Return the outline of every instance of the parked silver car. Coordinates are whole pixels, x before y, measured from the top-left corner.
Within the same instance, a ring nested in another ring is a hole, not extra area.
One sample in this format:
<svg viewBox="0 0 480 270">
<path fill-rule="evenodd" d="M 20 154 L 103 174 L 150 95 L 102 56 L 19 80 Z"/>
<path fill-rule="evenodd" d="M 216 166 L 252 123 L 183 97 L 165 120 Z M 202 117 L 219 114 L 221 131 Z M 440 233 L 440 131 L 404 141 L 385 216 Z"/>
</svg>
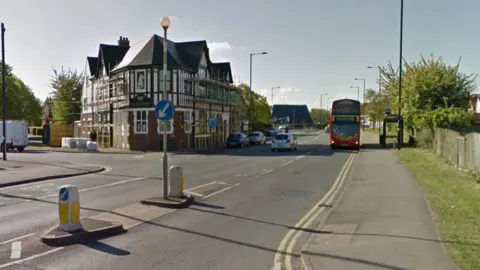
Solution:
<svg viewBox="0 0 480 270">
<path fill-rule="evenodd" d="M 265 144 L 266 142 L 266 137 L 262 132 L 256 131 L 257 132 L 252 132 L 248 134 L 249 142 L 252 144 Z"/>
</svg>

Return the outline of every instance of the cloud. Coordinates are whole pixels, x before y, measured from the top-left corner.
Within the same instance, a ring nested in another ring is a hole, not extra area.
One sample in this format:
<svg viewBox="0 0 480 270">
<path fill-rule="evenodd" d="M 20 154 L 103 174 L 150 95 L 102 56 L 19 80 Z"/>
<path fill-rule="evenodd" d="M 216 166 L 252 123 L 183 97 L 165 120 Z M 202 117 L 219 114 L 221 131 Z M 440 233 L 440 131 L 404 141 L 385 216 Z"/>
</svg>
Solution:
<svg viewBox="0 0 480 270">
<path fill-rule="evenodd" d="M 210 53 L 210 59 L 214 62 L 230 62 L 229 58 L 225 56 L 226 53 L 227 55 L 229 51 L 233 50 L 233 46 L 227 42 L 217 42 L 213 41 L 215 42 L 208 42 L 208 46 Z"/>
<path fill-rule="evenodd" d="M 208 48 L 210 49 L 210 53 L 213 54 L 224 51 L 230 51 L 234 48 L 227 42 L 217 42 L 213 41 L 215 42 L 208 42 Z"/>
<path fill-rule="evenodd" d="M 296 92 L 300 92 L 301 90 L 297 88 L 281 88 L 280 87 L 279 92 L 283 93 Z"/>
</svg>

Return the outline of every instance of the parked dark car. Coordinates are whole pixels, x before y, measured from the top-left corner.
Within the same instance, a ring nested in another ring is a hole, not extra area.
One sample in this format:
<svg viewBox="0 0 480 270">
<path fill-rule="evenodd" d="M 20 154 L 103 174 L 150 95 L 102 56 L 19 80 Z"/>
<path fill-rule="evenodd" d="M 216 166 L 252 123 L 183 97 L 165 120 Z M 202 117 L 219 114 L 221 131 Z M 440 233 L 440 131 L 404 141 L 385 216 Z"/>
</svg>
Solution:
<svg viewBox="0 0 480 270">
<path fill-rule="evenodd" d="M 226 146 L 227 148 L 234 147 L 239 147 L 244 148 L 246 145 L 248 148 L 249 144 L 249 139 L 247 135 L 243 133 L 233 133 L 232 135 L 231 133 L 227 139 Z"/>
</svg>

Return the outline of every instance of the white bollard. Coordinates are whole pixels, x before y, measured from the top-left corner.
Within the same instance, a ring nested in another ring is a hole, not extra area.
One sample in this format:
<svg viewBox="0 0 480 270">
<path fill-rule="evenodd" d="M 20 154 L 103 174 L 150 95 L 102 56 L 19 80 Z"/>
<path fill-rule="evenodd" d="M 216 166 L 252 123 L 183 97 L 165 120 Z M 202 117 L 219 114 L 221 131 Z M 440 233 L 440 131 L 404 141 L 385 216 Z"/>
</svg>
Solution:
<svg viewBox="0 0 480 270">
<path fill-rule="evenodd" d="M 169 186 L 170 191 L 169 196 L 174 197 L 180 198 L 184 197 L 183 188 L 183 180 L 184 182 L 182 168 L 179 166 L 172 166 L 170 169 L 170 182 L 169 180 L 170 188 Z"/>
<path fill-rule="evenodd" d="M 80 222 L 80 211 L 79 192 L 77 187 L 73 185 L 65 185 L 60 188 L 59 195 L 59 223 L 58 230 L 63 231 L 70 232 L 74 232 L 83 228 Z"/>
</svg>

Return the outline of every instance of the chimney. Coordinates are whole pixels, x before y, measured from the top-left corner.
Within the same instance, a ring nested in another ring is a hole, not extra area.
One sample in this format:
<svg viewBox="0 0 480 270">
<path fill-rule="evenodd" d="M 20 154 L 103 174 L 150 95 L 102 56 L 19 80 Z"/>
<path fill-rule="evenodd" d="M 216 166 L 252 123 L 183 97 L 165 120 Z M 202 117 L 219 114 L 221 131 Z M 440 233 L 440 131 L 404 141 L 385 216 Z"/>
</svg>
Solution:
<svg viewBox="0 0 480 270">
<path fill-rule="evenodd" d="M 118 46 L 125 47 L 129 47 L 129 39 L 126 37 L 124 37 L 120 36 L 118 42 Z"/>
</svg>

